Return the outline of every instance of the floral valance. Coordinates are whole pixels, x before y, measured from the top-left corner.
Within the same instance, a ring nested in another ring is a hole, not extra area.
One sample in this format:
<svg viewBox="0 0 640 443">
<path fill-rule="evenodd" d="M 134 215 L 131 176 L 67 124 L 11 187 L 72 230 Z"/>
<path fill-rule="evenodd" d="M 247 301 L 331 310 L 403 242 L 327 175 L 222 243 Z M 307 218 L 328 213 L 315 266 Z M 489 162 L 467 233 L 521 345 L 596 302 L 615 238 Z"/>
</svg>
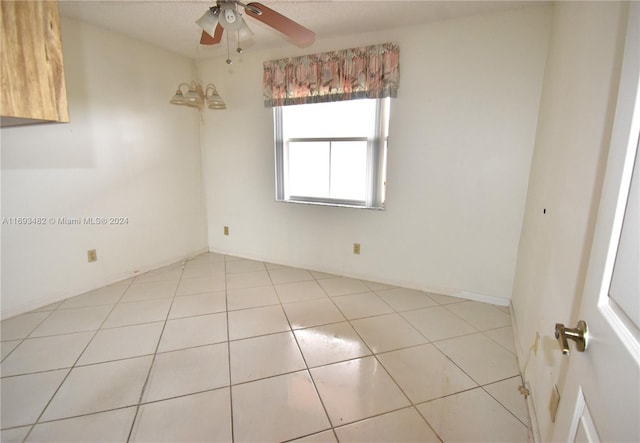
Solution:
<svg viewBox="0 0 640 443">
<path fill-rule="evenodd" d="M 264 62 L 263 86 L 265 107 L 270 107 L 347 100 L 361 98 L 373 98 L 396 97 L 399 84 L 399 47 L 393 43 L 383 44 L 282 59 Z"/>
</svg>

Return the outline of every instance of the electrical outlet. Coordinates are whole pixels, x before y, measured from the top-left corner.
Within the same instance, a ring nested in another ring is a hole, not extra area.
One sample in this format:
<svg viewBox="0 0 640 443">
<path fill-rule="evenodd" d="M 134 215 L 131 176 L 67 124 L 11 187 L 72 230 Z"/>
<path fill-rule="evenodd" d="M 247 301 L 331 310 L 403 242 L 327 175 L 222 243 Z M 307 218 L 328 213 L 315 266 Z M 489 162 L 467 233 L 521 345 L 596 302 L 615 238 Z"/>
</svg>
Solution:
<svg viewBox="0 0 640 443">
<path fill-rule="evenodd" d="M 97 261 L 97 251 L 94 249 L 87 251 L 88 263 L 95 262 Z"/>
<path fill-rule="evenodd" d="M 359 255 L 360 253 L 360 244 L 358 243 L 354 243 L 353 246 L 353 254 Z"/>
<path fill-rule="evenodd" d="M 223 231 L 225 236 L 228 236 L 229 234 L 229 228 L 228 226 L 224 226 Z"/>
</svg>

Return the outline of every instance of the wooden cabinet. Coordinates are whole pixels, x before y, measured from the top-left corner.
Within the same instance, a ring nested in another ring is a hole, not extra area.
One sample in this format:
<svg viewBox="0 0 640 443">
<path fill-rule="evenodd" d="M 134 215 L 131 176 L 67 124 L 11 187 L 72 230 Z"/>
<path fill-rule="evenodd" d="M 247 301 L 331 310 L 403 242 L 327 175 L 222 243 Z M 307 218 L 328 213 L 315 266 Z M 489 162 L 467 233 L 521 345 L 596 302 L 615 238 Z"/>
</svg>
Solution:
<svg viewBox="0 0 640 443">
<path fill-rule="evenodd" d="M 8 1 L 2 0 L 0 21 L 1 37 L 0 67 L 1 91 L 0 112 L 2 127 L 46 122 L 68 122 L 69 120 L 63 65 L 63 59 L 57 1 Z"/>
</svg>

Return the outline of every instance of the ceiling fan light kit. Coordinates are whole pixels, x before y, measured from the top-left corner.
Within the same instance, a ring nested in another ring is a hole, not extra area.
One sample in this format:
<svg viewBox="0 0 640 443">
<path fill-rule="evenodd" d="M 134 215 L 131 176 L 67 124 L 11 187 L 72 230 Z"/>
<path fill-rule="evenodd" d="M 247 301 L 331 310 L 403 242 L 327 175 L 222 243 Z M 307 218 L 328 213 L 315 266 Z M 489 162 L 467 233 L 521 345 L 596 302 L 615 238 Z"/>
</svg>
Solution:
<svg viewBox="0 0 640 443">
<path fill-rule="evenodd" d="M 200 44 L 207 45 L 213 45 L 218 44 L 222 41 L 223 33 L 227 31 L 227 65 L 232 63 L 229 53 L 229 32 L 236 32 L 238 46 L 236 50 L 240 55 L 243 51 L 240 45 L 240 41 L 252 38 L 254 34 L 245 21 L 239 8 L 243 8 L 246 14 L 280 32 L 290 39 L 295 44 L 302 47 L 310 46 L 315 41 L 315 33 L 294 21 L 259 3 L 255 2 L 245 4 L 238 0 L 217 0 L 216 5 L 208 8 L 200 18 L 194 22 L 202 29 Z M 208 84 L 204 90 L 199 82 L 192 81 L 191 84 L 181 83 L 178 87 L 176 93 L 170 101 L 171 104 L 182 105 L 203 109 L 206 101 L 207 107 L 211 109 L 225 109 L 226 105 L 213 84 Z M 183 87 L 187 89 L 183 93 Z"/>
<path fill-rule="evenodd" d="M 246 21 L 242 20 L 242 22 L 241 26 L 238 30 L 238 41 L 251 39 L 254 35 L 254 34 L 249 27 L 246 22 Z"/>
<path fill-rule="evenodd" d="M 196 23 L 203 31 L 199 42 L 204 45 L 214 45 L 221 42 L 224 31 L 238 31 L 238 40 L 250 38 L 253 34 L 246 23 L 238 7 L 243 8 L 246 15 L 260 21 L 288 37 L 296 46 L 305 47 L 311 45 L 315 39 L 315 33 L 294 21 L 275 11 L 257 2 L 245 4 L 237 0 L 218 0 L 215 6 L 209 8 Z"/>
<path fill-rule="evenodd" d="M 209 84 L 203 89 L 200 83 L 193 80 L 190 84 L 185 83 L 181 83 L 178 87 L 175 94 L 170 101 L 171 104 L 188 106 L 198 108 L 202 110 L 206 104 L 209 109 L 225 109 L 226 105 L 224 101 L 217 91 L 215 85 Z M 187 90 L 183 93 L 183 88 Z"/>
<path fill-rule="evenodd" d="M 216 27 L 219 21 L 218 16 L 219 18 L 220 8 L 209 8 L 202 16 L 202 17 L 195 22 L 205 32 L 211 36 L 213 36 L 215 32 Z"/>
</svg>

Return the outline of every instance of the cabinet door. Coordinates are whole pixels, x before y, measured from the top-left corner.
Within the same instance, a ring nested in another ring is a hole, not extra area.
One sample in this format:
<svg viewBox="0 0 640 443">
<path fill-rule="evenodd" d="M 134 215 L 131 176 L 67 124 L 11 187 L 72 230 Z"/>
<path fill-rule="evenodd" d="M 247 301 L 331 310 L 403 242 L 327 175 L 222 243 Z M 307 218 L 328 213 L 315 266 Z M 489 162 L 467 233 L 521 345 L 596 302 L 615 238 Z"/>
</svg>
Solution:
<svg viewBox="0 0 640 443">
<path fill-rule="evenodd" d="M 48 121 L 69 122 L 63 64 L 63 59 L 57 1 L 0 1 L 1 13 L 0 24 L 2 45 L 1 64 L 1 113 L 3 126 Z"/>
</svg>

